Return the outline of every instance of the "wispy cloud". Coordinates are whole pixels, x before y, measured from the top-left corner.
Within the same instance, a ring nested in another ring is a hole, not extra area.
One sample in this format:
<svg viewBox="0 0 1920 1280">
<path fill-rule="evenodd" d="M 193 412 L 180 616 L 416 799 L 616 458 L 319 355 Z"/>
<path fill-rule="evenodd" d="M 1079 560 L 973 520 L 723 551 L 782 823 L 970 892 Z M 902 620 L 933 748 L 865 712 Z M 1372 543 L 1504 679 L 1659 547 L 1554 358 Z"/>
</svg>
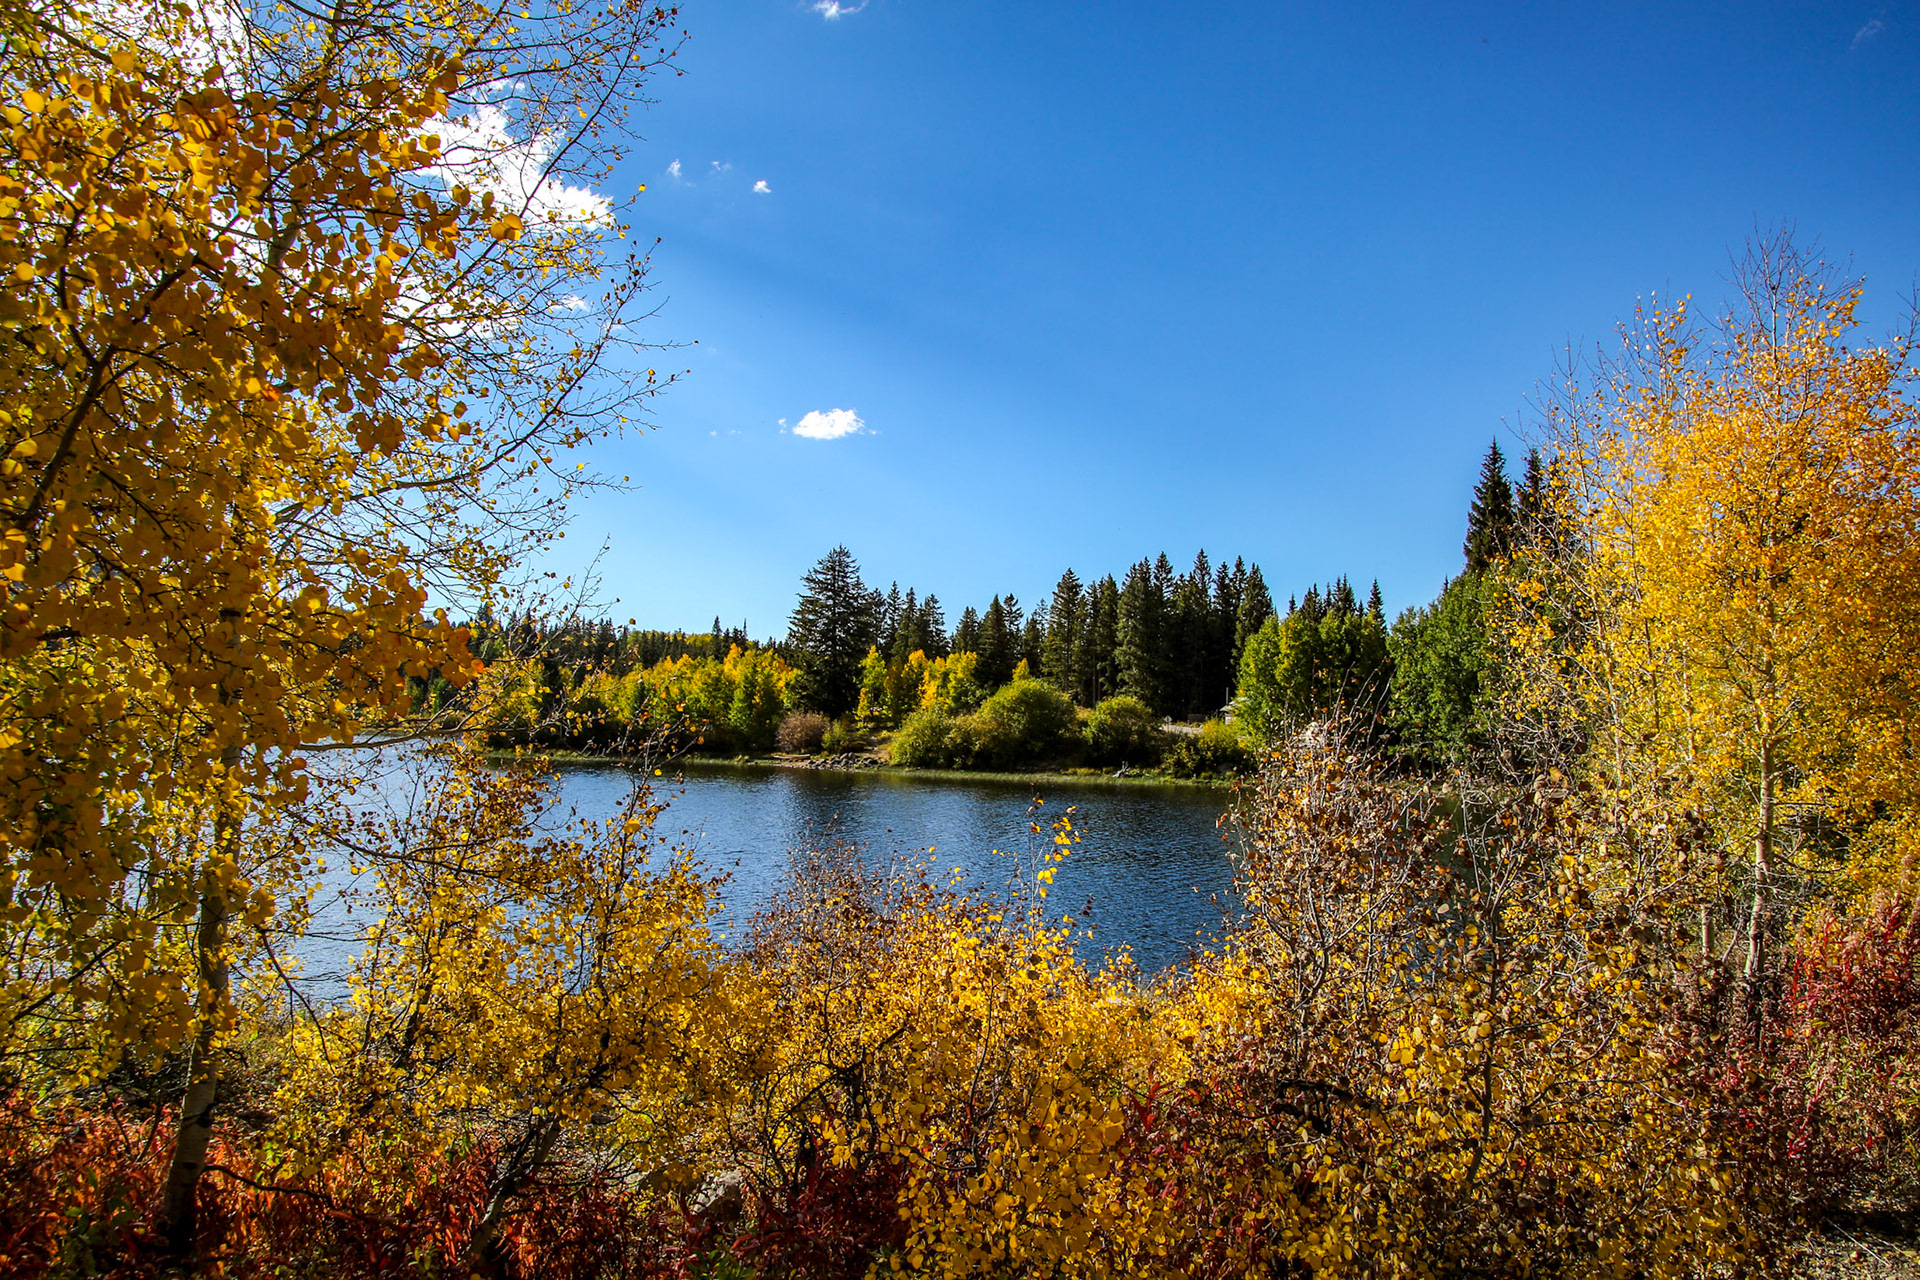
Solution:
<svg viewBox="0 0 1920 1280">
<path fill-rule="evenodd" d="M 757 194 L 770 194 L 771 188 L 765 179 L 758 180 L 753 184 L 752 191 Z"/>
<path fill-rule="evenodd" d="M 1871 41 L 1884 31 L 1885 25 L 1883 20 L 1877 17 L 1870 20 L 1857 31 L 1853 37 L 1850 46 L 1850 50 L 1857 50 L 1864 44 Z"/>
<path fill-rule="evenodd" d="M 681 162 L 677 157 L 669 165 L 666 171 L 669 177 L 676 182 L 684 182 L 682 166 Z"/>
<path fill-rule="evenodd" d="M 730 162 L 723 162 L 716 160 L 710 162 L 710 176 L 718 176 L 730 171 L 733 167 Z"/>
<path fill-rule="evenodd" d="M 853 409 L 836 408 L 828 411 L 809 411 L 790 429 L 793 434 L 809 439 L 830 440 L 862 432 L 866 425 Z M 784 417 L 780 421 L 784 432 L 788 429 Z"/>
<path fill-rule="evenodd" d="M 836 0 L 817 0 L 811 7 L 811 11 L 819 14 L 828 21 L 834 21 L 844 16 L 856 14 L 866 7 L 868 0 L 858 0 L 858 3 L 844 4 Z"/>
</svg>

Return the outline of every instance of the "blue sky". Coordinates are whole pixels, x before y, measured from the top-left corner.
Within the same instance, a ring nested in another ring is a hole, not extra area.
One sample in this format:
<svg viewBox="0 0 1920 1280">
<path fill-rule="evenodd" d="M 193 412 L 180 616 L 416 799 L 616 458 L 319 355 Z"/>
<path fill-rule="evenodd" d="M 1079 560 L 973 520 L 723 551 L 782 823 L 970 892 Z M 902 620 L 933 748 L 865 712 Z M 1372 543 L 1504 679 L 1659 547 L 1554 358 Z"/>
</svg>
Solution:
<svg viewBox="0 0 1920 1280">
<path fill-rule="evenodd" d="M 603 593 L 620 619 L 703 630 L 716 614 L 759 635 L 783 632 L 799 575 L 836 542 L 852 548 L 870 583 L 936 591 L 950 612 L 1010 590 L 1031 606 L 1070 564 L 1085 578 L 1164 550 L 1184 569 L 1197 549 L 1259 561 L 1278 598 L 1340 573 L 1381 583 L 1390 611 L 1428 599 L 1457 567 L 1465 507 L 1488 439 L 1517 454 L 1523 405 L 1568 342 L 1592 347 L 1647 294 L 1720 297 L 1731 256 L 1754 228 L 1787 222 L 1868 277 L 1869 327 L 1892 325 L 1920 270 L 1920 11 L 1891 4 L 1566 5 L 1040 4 L 874 0 L 835 16 L 803 0 L 684 4 L 684 76 L 663 79 L 615 186 L 649 185 L 632 214 L 637 234 L 656 237 L 653 339 L 695 343 L 656 362 L 690 371 L 655 407 L 652 430 L 595 449 L 593 464 L 638 486 L 581 503 L 566 548 L 581 557 L 604 540 Z M 851 410 L 863 428 L 828 440 L 793 431 L 848 424 Z"/>
</svg>

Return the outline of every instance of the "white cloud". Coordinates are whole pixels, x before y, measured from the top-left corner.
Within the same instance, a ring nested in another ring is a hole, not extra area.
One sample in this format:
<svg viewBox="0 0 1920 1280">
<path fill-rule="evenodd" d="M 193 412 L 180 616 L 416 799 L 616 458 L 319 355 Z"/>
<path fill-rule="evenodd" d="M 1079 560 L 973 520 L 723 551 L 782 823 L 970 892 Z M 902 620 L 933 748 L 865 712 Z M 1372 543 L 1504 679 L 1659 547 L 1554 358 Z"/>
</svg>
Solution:
<svg viewBox="0 0 1920 1280">
<path fill-rule="evenodd" d="M 1856 50 L 1862 45 L 1877 37 L 1885 28 L 1885 24 L 1882 19 L 1876 17 L 1865 24 L 1856 32 L 1851 42 L 1850 48 Z"/>
<path fill-rule="evenodd" d="M 768 183 L 764 179 L 755 181 L 752 191 L 758 194 L 770 194 L 771 189 Z"/>
<path fill-rule="evenodd" d="M 831 440 L 862 432 L 866 425 L 854 409 L 836 409 L 826 411 L 810 411 L 791 429 L 793 434 L 810 439 Z"/>
<path fill-rule="evenodd" d="M 479 194 L 490 192 L 509 209 L 525 209 L 530 221 L 600 225 L 611 223 L 612 202 L 589 188 L 564 184 L 546 171 L 560 144 L 556 134 L 541 134 L 522 139 L 513 137 L 506 112 L 494 104 L 481 104 L 464 116 L 429 120 L 422 132 L 440 137 L 442 162 L 431 171 L 450 187 L 462 183 Z"/>
<path fill-rule="evenodd" d="M 666 172 L 670 178 L 677 182 L 683 182 L 681 161 L 677 157 L 669 165 Z"/>
<path fill-rule="evenodd" d="M 113 36 L 152 50 L 159 57 L 179 56 L 185 69 L 202 74 L 218 66 L 226 79 L 251 84 L 256 42 L 248 8 L 234 0 L 196 0 L 182 10 L 166 0 L 83 0 L 73 6 L 54 6 L 55 21 L 68 22 L 77 17 L 98 25 Z M 83 40 L 93 31 L 68 25 L 67 33 Z"/>
<path fill-rule="evenodd" d="M 732 166 L 730 162 L 722 162 L 715 160 L 710 163 L 710 172 L 712 176 L 718 176 L 731 170 Z"/>
<path fill-rule="evenodd" d="M 866 7 L 868 0 L 858 0 L 858 3 L 844 4 L 836 0 L 817 0 L 811 7 L 811 11 L 819 14 L 828 21 L 834 21 L 844 16 L 856 14 Z"/>
</svg>

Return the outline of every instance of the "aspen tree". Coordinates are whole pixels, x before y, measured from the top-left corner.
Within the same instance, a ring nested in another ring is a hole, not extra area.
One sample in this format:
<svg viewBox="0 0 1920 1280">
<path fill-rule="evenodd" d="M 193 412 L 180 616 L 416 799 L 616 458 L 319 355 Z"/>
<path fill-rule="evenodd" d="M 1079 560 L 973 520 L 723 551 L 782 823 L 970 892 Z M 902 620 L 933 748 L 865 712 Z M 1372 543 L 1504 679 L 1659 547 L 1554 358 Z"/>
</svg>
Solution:
<svg viewBox="0 0 1920 1280">
<path fill-rule="evenodd" d="M 1910 659 L 1920 635 L 1920 435 L 1907 393 L 1914 371 L 1910 338 L 1851 346 L 1862 289 L 1811 262 L 1782 237 L 1757 246 L 1740 269 L 1736 304 L 1716 327 L 1702 326 L 1686 303 L 1643 313 L 1618 360 L 1602 366 L 1599 390 L 1558 412 L 1572 561 L 1555 573 L 1582 625 L 1572 647 L 1552 645 L 1546 623 L 1503 622 L 1523 658 L 1530 645 L 1555 649 L 1533 682 L 1571 689 L 1596 737 L 1595 759 L 1624 784 L 1677 774 L 1691 780 L 1745 883 L 1746 905 L 1733 936 L 1744 941 L 1741 969 L 1757 991 L 1779 923 L 1773 902 L 1786 862 L 1816 866 L 1820 826 L 1853 827 L 1854 889 L 1869 889 L 1879 875 L 1861 854 L 1910 836 L 1919 779 L 1909 744 L 1918 703 Z M 1519 572 L 1513 605 L 1549 597 L 1548 574 Z"/>
<path fill-rule="evenodd" d="M 97 1078 L 127 1047 L 190 1044 L 189 1087 L 162 1229 L 184 1249 L 229 990 L 234 926 L 257 927 L 275 907 L 270 883 L 240 866 L 239 833 L 305 794 L 305 752 L 405 719 L 409 677 L 470 678 L 464 634 L 428 602 L 484 595 L 528 548 L 552 537 L 574 479 L 559 454 L 619 425 L 664 379 L 606 380 L 640 289 L 642 258 L 609 265 L 605 253 L 627 234 L 610 203 L 568 179 L 598 177 L 609 153 L 606 134 L 664 58 L 671 11 L 619 1 L 590 11 L 559 2 L 520 17 L 481 6 L 366 5 L 329 12 L 155 6 L 28 16 L 0 58 L 0 683 L 0 920 L 13 964 L 0 998 L 0 1047 L 12 1070 L 53 1068 L 66 1080 Z"/>
</svg>

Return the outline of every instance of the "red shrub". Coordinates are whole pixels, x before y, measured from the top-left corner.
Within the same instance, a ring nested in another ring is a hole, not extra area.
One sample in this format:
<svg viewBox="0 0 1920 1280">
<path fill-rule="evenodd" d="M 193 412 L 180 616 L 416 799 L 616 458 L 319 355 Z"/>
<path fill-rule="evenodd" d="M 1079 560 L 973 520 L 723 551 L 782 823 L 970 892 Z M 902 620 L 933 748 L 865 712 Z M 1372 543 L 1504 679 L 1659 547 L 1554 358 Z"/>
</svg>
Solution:
<svg viewBox="0 0 1920 1280">
<path fill-rule="evenodd" d="M 438 1276 L 461 1254 L 488 1195 L 498 1150 L 484 1143 L 457 1157 L 422 1158 L 405 1184 L 381 1183 L 363 1177 L 348 1154 L 313 1180 L 296 1187 L 279 1185 L 231 1142 L 215 1141 L 200 1192 L 200 1255 L 234 1280 L 282 1275 L 288 1267 L 342 1278 Z M 135 1119 L 121 1112 L 38 1107 L 15 1095 L 0 1107 L 0 1280 L 64 1274 L 161 1275 L 164 1262 L 146 1225 L 163 1179 L 171 1132 L 170 1116 Z M 531 1187 L 500 1235 L 509 1274 L 552 1278 L 684 1276 L 689 1259 L 683 1216 L 648 1204 L 604 1170 L 580 1168 Z"/>
</svg>

